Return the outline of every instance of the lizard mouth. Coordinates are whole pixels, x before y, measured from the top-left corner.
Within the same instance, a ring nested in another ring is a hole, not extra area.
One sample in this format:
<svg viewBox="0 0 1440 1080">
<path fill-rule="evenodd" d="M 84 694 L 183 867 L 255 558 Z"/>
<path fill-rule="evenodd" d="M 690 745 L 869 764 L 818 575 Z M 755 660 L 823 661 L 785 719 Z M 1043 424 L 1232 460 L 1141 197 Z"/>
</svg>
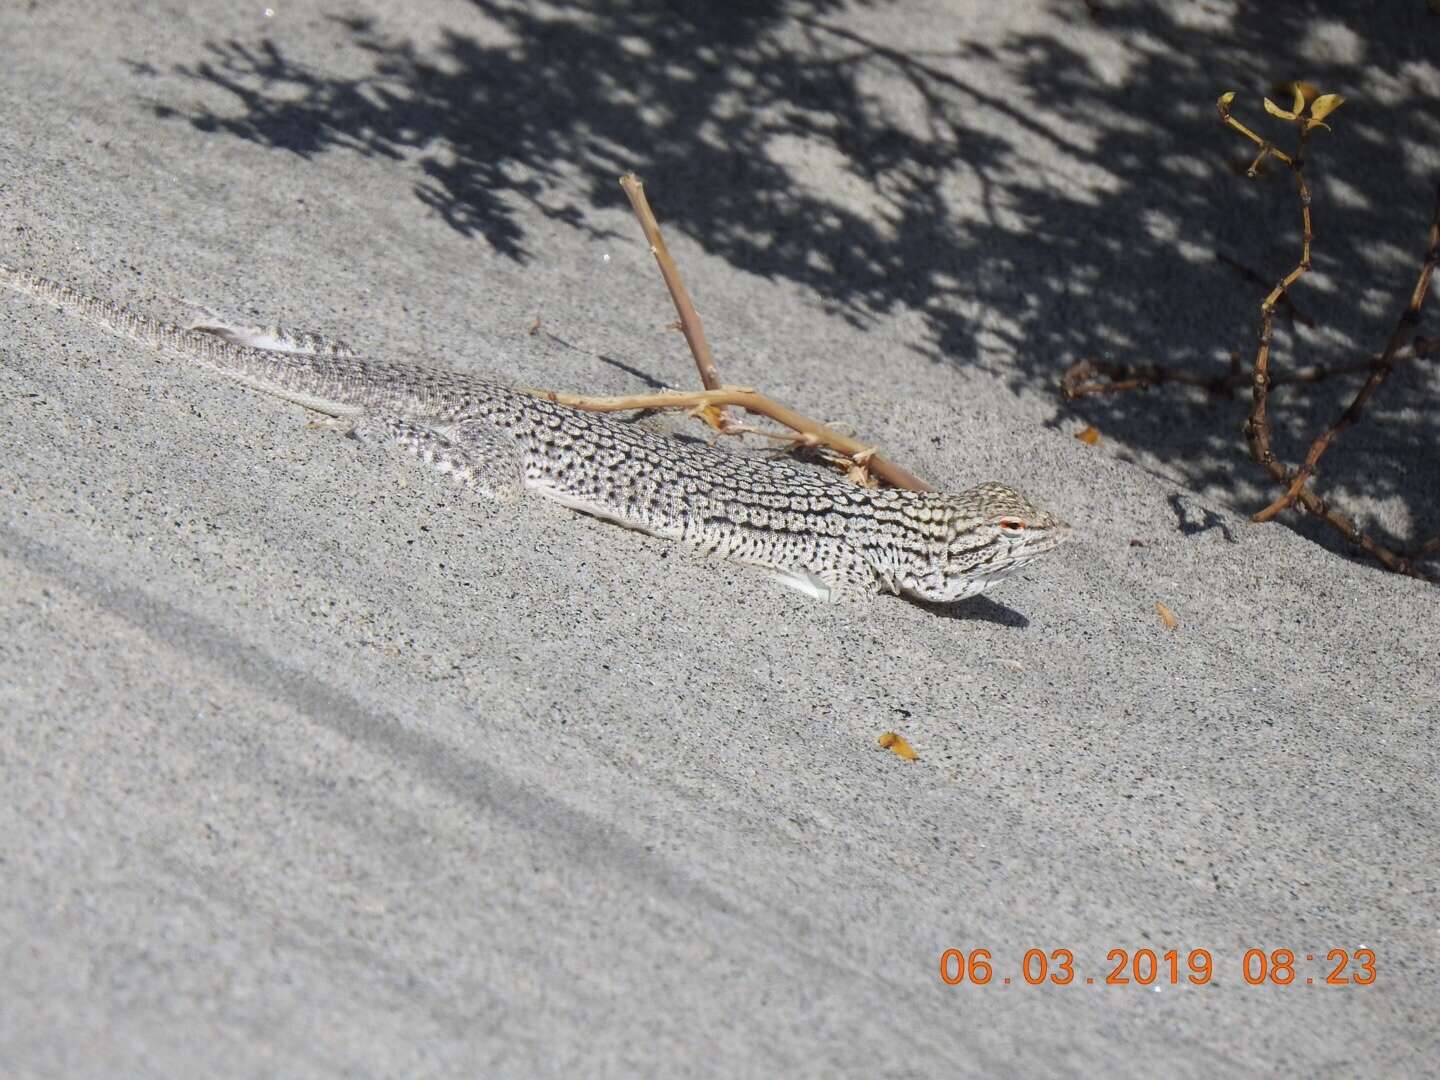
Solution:
<svg viewBox="0 0 1440 1080">
<path fill-rule="evenodd" d="M 1046 535 L 1037 542 L 1037 549 L 1043 551 L 1051 550 L 1070 540 L 1074 534 L 1071 526 L 1062 522 L 1058 522 L 1048 530 Z"/>
</svg>

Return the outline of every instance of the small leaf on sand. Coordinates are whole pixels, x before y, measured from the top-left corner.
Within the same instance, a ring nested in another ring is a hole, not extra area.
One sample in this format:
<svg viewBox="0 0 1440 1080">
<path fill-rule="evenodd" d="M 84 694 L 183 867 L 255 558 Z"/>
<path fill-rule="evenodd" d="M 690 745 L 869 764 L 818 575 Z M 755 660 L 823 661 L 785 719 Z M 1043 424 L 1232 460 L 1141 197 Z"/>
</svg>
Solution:
<svg viewBox="0 0 1440 1080">
<path fill-rule="evenodd" d="M 1100 434 L 1095 426 L 1088 426 L 1076 434 L 1076 438 L 1087 445 L 1096 445 L 1100 439 Z"/>
<path fill-rule="evenodd" d="M 888 749 L 897 756 L 908 761 L 914 761 L 918 759 L 918 755 L 905 738 L 894 732 L 886 732 L 879 737 L 878 743 L 881 748 Z"/>
<path fill-rule="evenodd" d="M 1179 622 L 1178 618 L 1172 610 L 1162 602 L 1156 601 L 1155 608 L 1161 619 L 1165 629 L 1173 631 L 1179 626 Z"/>
</svg>

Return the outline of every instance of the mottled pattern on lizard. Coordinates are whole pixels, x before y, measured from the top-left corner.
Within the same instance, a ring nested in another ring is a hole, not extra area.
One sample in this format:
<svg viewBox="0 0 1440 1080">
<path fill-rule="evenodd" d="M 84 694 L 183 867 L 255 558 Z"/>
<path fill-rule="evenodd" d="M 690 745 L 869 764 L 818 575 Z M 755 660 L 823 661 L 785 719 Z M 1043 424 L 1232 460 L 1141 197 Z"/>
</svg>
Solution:
<svg viewBox="0 0 1440 1080">
<path fill-rule="evenodd" d="M 451 370 L 367 360 L 340 342 L 313 333 L 235 326 L 210 317 L 187 329 L 151 319 L 38 276 L 0 265 L 0 284 L 63 309 L 125 337 L 252 387 L 337 418 L 329 423 L 360 438 L 399 444 L 488 497 L 506 500 L 529 488 L 563 505 L 746 564 L 769 568 L 788 585 L 831 602 L 887 591 L 943 603 L 974 595 L 1063 542 L 1070 528 L 1005 485 L 987 483 L 953 494 L 864 488 L 793 464 L 735 453 L 655 433 L 603 414 L 585 412 Z"/>
</svg>

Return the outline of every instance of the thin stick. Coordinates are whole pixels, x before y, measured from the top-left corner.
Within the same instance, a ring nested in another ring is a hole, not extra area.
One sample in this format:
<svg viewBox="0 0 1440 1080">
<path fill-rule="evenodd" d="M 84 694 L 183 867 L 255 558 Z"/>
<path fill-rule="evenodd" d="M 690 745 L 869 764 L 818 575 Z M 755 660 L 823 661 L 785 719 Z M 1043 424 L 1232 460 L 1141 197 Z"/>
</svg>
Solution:
<svg viewBox="0 0 1440 1080">
<path fill-rule="evenodd" d="M 1086 359 L 1072 366 L 1061 379 L 1061 390 L 1068 398 L 1138 389 L 1169 382 L 1201 387 L 1213 393 L 1227 393 L 1249 380 L 1255 396 L 1245 430 L 1251 456 L 1276 480 L 1287 487 L 1285 494 L 1253 517 L 1264 522 L 1295 503 L 1332 526 L 1347 542 L 1369 554 L 1389 570 L 1440 584 L 1440 576 L 1420 569 L 1416 563 L 1440 553 L 1440 535 L 1406 553 L 1393 552 L 1363 533 L 1352 519 L 1337 511 L 1309 485 L 1316 463 L 1339 434 L 1358 421 L 1370 397 L 1398 364 L 1440 354 L 1440 341 L 1416 337 L 1408 347 L 1402 343 L 1413 333 L 1432 276 L 1440 261 L 1440 192 L 1429 235 L 1429 249 L 1411 298 L 1382 354 L 1342 365 L 1319 365 L 1287 374 L 1272 374 L 1269 366 L 1275 311 L 1284 302 L 1292 313 L 1305 320 L 1291 300 L 1289 290 L 1310 268 L 1313 236 L 1310 193 L 1304 177 L 1304 154 L 1308 133 L 1319 121 L 1298 117 L 1299 139 L 1294 157 L 1288 156 L 1230 115 L 1231 92 L 1217 102 L 1222 121 L 1261 148 L 1248 173 L 1253 176 L 1262 159 L 1270 156 L 1286 165 L 1295 175 L 1302 216 L 1302 248 L 1299 263 L 1273 287 L 1262 303 L 1259 345 L 1251 372 L 1240 371 L 1238 356 L 1232 356 L 1232 370 L 1224 376 L 1198 376 L 1150 365 L 1117 365 Z M 1267 408 L 1269 391 L 1276 385 L 1319 381 L 1332 375 L 1368 370 L 1369 376 L 1343 415 L 1314 441 L 1301 468 L 1288 469 L 1272 452 Z M 1249 277 L 1256 276 L 1240 264 L 1222 255 L 1221 259 Z"/>
<path fill-rule="evenodd" d="M 726 406 L 736 406 L 754 414 L 766 416 L 801 433 L 800 442 L 829 447 L 863 464 L 867 471 L 893 486 L 918 491 L 936 490 L 901 466 L 874 453 L 874 448 L 811 419 L 752 389 L 736 387 L 721 387 L 702 391 L 603 397 L 566 394 L 545 390 L 528 390 L 531 394 L 571 407 L 601 412 L 666 409 L 709 409 Z"/>
<path fill-rule="evenodd" d="M 1419 553 L 1408 556 L 1399 554 L 1379 544 L 1362 532 L 1353 520 L 1330 507 L 1328 503 L 1311 488 L 1307 486 L 1299 492 L 1297 500 L 1308 512 L 1326 521 L 1341 534 L 1346 541 L 1366 552 L 1391 571 L 1440 585 L 1440 576 L 1421 570 L 1414 562 L 1430 553 L 1422 549 Z"/>
<path fill-rule="evenodd" d="M 1217 260 L 1233 269 L 1247 280 L 1262 287 L 1268 286 L 1269 282 L 1254 270 L 1232 257 L 1222 252 L 1216 252 Z M 1304 325 L 1313 328 L 1314 324 L 1313 320 L 1296 306 L 1287 293 L 1281 298 L 1290 316 Z"/>
<path fill-rule="evenodd" d="M 1285 496 L 1253 516 L 1256 521 L 1266 520 L 1296 501 L 1310 513 L 1325 520 L 1349 542 L 1365 551 L 1392 571 L 1440 583 L 1440 578 L 1415 567 L 1415 557 L 1396 554 L 1364 534 L 1353 520 L 1330 507 L 1307 483 L 1315 463 L 1336 435 L 1358 419 L 1364 404 L 1401 358 L 1403 340 L 1413 330 L 1435 262 L 1437 224 L 1432 224 L 1429 254 L 1409 306 L 1350 409 L 1313 444 L 1305 466 L 1294 472 L 1274 457 L 1271 447 L 1267 408 L 1269 388 L 1279 381 L 1268 369 L 1276 305 L 1311 267 L 1311 197 L 1304 175 L 1304 156 L 1309 132 L 1318 122 L 1316 118 L 1304 119 L 1298 106 L 1293 117 L 1299 129 L 1297 147 L 1293 158 L 1280 151 L 1230 115 L 1231 92 L 1220 97 L 1218 105 L 1222 121 L 1260 147 L 1261 152 L 1251 167 L 1250 175 L 1267 155 L 1287 165 L 1295 176 L 1302 214 L 1302 252 L 1297 266 L 1279 282 L 1261 304 L 1261 333 L 1252 374 L 1254 401 L 1245 429 L 1252 458 L 1262 465 L 1278 482 L 1290 485 Z M 1418 345 L 1405 359 L 1429 353 Z M 1440 203 L 1435 221 L 1440 224 Z M 1333 101 L 1328 112 L 1341 102 Z"/>
<path fill-rule="evenodd" d="M 1307 484 L 1308 472 L 1303 468 L 1293 473 L 1276 458 L 1271 449 L 1267 410 L 1268 390 L 1275 381 L 1268 369 L 1275 309 L 1281 297 L 1310 269 L 1313 234 L 1310 211 L 1311 197 L 1304 176 L 1304 153 L 1311 124 L 1301 121 L 1296 152 L 1293 159 L 1279 151 L 1229 115 L 1229 94 L 1220 100 L 1220 114 L 1225 123 L 1290 167 L 1296 178 L 1302 214 L 1302 248 L 1300 261 L 1262 302 L 1260 341 L 1252 374 L 1254 401 L 1245 429 L 1252 457 L 1282 484 L 1298 479 L 1282 498 L 1254 516 L 1257 521 L 1267 520 L 1285 506 L 1296 502 L 1334 527 L 1348 542 L 1360 548 L 1392 571 L 1440 584 L 1440 577 L 1418 569 L 1414 558 L 1392 552 L 1362 532 L 1353 520 L 1335 510 Z M 1416 320 L 1434 266 L 1435 229 L 1432 224 L 1431 249 L 1412 300 L 1352 407 L 1342 419 L 1346 426 L 1358 419 L 1360 409 L 1396 363 L 1402 341 Z M 1316 461 L 1335 435 L 1327 431 L 1311 448 Z"/>
<path fill-rule="evenodd" d="M 1264 156 L 1273 156 L 1291 168 L 1295 168 L 1295 161 L 1288 155 L 1284 153 L 1233 117 L 1229 110 L 1229 101 L 1223 97 L 1218 104 L 1219 111 L 1222 121 L 1260 147 L 1262 152 L 1251 166 L 1250 177 L 1254 178 L 1254 171 Z"/>
<path fill-rule="evenodd" d="M 1268 506 L 1253 516 L 1254 521 L 1268 521 L 1294 504 L 1310 479 L 1320 458 L 1338 436 L 1359 420 L 1362 411 L 1375 390 L 1388 378 L 1396 362 L 1396 356 L 1418 323 L 1431 278 L 1440 258 L 1440 188 L 1437 188 L 1435 206 L 1428 234 L 1427 253 L 1409 302 L 1399 318 L 1378 363 L 1345 411 L 1312 444 L 1304 462 L 1294 473 L 1287 491 Z"/>
<path fill-rule="evenodd" d="M 619 180 L 645 235 L 677 311 L 681 328 L 692 351 L 705 391 L 687 395 L 647 395 L 613 398 L 597 398 L 542 391 L 530 391 L 571 407 L 601 411 L 689 407 L 697 411 L 699 417 L 723 434 L 735 435 L 753 433 L 772 438 L 784 438 L 746 426 L 724 406 L 735 406 L 769 417 L 801 433 L 794 441 L 810 445 L 823 445 L 849 456 L 853 463 L 851 476 L 871 474 L 897 487 L 929 492 L 935 489 L 899 465 L 875 455 L 874 450 L 753 391 L 727 387 L 721 379 L 697 313 L 644 192 L 643 181 L 633 172 L 626 172 Z"/>
<path fill-rule="evenodd" d="M 708 390 L 719 390 L 724 384 L 719 374 L 699 317 L 681 277 L 678 267 L 668 250 L 656 218 L 645 195 L 643 183 L 634 172 L 627 172 L 619 180 L 643 231 L 677 311 L 681 328 L 694 358 L 703 386 Z M 722 431 L 727 431 L 728 414 L 722 414 Z"/>
<path fill-rule="evenodd" d="M 1280 298 L 1311 268 L 1311 245 L 1313 238 L 1311 218 L 1311 196 L 1303 174 L 1305 145 L 1308 137 L 1307 128 L 1301 124 L 1296 154 L 1293 159 L 1275 154 L 1290 166 L 1295 176 L 1300 198 L 1302 222 L 1302 249 L 1300 261 L 1274 288 L 1261 304 L 1261 327 L 1260 340 L 1252 372 L 1253 404 L 1245 429 L 1252 459 L 1274 474 L 1279 470 L 1278 478 L 1283 480 L 1285 468 L 1273 455 L 1267 406 L 1270 377 L 1268 369 L 1273 332 L 1275 308 Z M 1248 133 L 1246 129 L 1226 116 L 1227 122 Z"/>
<path fill-rule="evenodd" d="M 1086 359 L 1072 366 L 1061 379 L 1061 390 L 1068 398 L 1138 389 L 1169 382 L 1201 387 L 1213 393 L 1228 393 L 1248 381 L 1253 387 L 1253 403 L 1245 429 L 1251 456 L 1287 491 L 1253 518 L 1265 522 L 1295 503 L 1332 526 L 1347 542 L 1370 555 L 1389 570 L 1440 584 L 1440 576 L 1418 568 L 1417 563 L 1440 553 L 1440 535 L 1406 553 L 1393 552 L 1362 532 L 1353 520 L 1332 508 L 1310 485 L 1317 462 L 1339 435 L 1358 421 L 1371 396 L 1398 364 L 1440 354 L 1440 342 L 1417 337 L 1407 346 L 1404 341 L 1413 335 L 1431 279 L 1440 262 L 1440 191 L 1430 228 L 1427 254 L 1412 296 L 1381 354 L 1341 365 L 1319 365 L 1290 373 L 1272 374 L 1269 366 L 1276 308 L 1283 302 L 1293 315 L 1310 324 L 1291 301 L 1290 289 L 1311 267 L 1312 226 L 1310 193 L 1304 175 L 1307 134 L 1320 121 L 1297 116 L 1299 135 L 1295 156 L 1286 155 L 1229 114 L 1233 93 L 1227 93 L 1217 102 L 1222 120 L 1261 149 L 1247 173 L 1253 177 L 1263 159 L 1270 156 L 1287 166 L 1295 176 L 1302 216 L 1302 248 L 1298 264 L 1262 300 L 1259 343 L 1251 372 L 1241 371 L 1237 354 L 1232 355 L 1232 369 L 1227 375 L 1199 376 L 1151 365 L 1121 365 Z M 1289 469 L 1272 453 L 1268 412 L 1269 390 L 1281 384 L 1315 382 L 1334 375 L 1368 370 L 1369 376 L 1345 412 L 1313 442 L 1301 468 Z M 1254 273 L 1223 254 L 1219 258 L 1252 279 Z"/>
<path fill-rule="evenodd" d="M 1140 389 L 1171 383 L 1198 387 L 1214 394 L 1228 394 L 1252 382 L 1252 375 L 1242 370 L 1233 370 L 1225 374 L 1206 376 L 1151 364 L 1135 365 L 1110 363 L 1087 358 L 1071 366 L 1061 378 L 1061 391 L 1068 399 Z M 1369 372 L 1382 365 L 1382 354 L 1373 354 L 1363 359 L 1336 364 L 1318 364 L 1291 372 L 1271 373 L 1268 380 L 1271 388 L 1282 385 L 1314 383 L 1339 375 Z M 1393 365 L 1440 355 L 1440 339 L 1417 338 L 1413 344 L 1397 350 L 1388 362 Z"/>
</svg>

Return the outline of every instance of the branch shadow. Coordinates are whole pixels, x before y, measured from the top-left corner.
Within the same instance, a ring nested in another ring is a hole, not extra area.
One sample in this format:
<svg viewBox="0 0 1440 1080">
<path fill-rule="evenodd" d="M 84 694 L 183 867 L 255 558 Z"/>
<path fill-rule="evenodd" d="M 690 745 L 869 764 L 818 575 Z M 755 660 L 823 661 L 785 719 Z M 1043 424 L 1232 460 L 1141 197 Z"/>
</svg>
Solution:
<svg viewBox="0 0 1440 1080">
<path fill-rule="evenodd" d="M 1273 282 L 1297 260 L 1299 211 L 1286 173 L 1243 179 L 1251 148 L 1219 125 L 1213 105 L 1221 90 L 1238 89 L 1236 114 L 1263 128 L 1259 102 L 1273 80 L 1301 77 L 1351 99 L 1311 152 L 1317 236 L 1313 270 L 1298 298 L 1318 328 L 1280 320 L 1276 363 L 1298 366 L 1379 350 L 1418 270 L 1440 137 L 1440 73 L 1432 56 L 1436 25 L 1420 3 L 1377 6 L 1367 0 L 1182 5 L 1048 0 L 1042 17 L 927 15 L 945 34 L 917 34 L 897 0 L 779 0 L 726 5 L 628 0 L 605 5 L 473 0 L 474 27 L 422 45 L 374 18 L 332 17 L 338 33 L 363 59 L 361 74 L 343 74 L 293 58 L 275 38 L 216 42 L 176 71 L 216 91 L 217 106 L 155 107 L 156 114 L 307 158 L 340 151 L 407 162 L 419 203 L 517 263 L 530 260 L 535 215 L 601 237 L 593 209 L 625 206 L 614 178 L 632 167 L 646 177 L 661 220 L 744 272 L 806 287 L 835 315 L 868 330 L 908 315 L 923 328 L 906 340 L 934 363 L 994 373 L 1015 393 L 1051 393 L 1065 367 L 1083 357 L 1220 372 L 1233 351 L 1251 357 L 1264 288 L 1216 260 L 1233 259 Z M 1368 416 L 1325 460 L 1324 493 L 1352 512 L 1381 514 L 1394 529 L 1363 521 L 1383 544 L 1402 545 L 1440 530 L 1433 448 L 1440 443 L 1440 411 L 1416 404 L 1437 391 L 1437 365 L 1399 369 Z M 1246 404 L 1168 390 L 1057 403 L 1057 417 L 1090 424 L 1213 500 L 1247 511 L 1269 498 L 1237 432 Z M 1293 462 L 1359 384 L 1339 381 L 1285 388 L 1277 404 L 1276 450 Z M 1329 532 L 1296 526 L 1333 546 Z"/>
<path fill-rule="evenodd" d="M 1199 535 L 1212 529 L 1219 529 L 1224 540 L 1230 543 L 1238 542 L 1223 517 L 1208 507 L 1193 505 L 1194 501 L 1188 498 L 1181 492 L 1175 492 L 1168 497 L 1167 501 L 1176 516 L 1178 531 L 1185 536 Z"/>
</svg>

